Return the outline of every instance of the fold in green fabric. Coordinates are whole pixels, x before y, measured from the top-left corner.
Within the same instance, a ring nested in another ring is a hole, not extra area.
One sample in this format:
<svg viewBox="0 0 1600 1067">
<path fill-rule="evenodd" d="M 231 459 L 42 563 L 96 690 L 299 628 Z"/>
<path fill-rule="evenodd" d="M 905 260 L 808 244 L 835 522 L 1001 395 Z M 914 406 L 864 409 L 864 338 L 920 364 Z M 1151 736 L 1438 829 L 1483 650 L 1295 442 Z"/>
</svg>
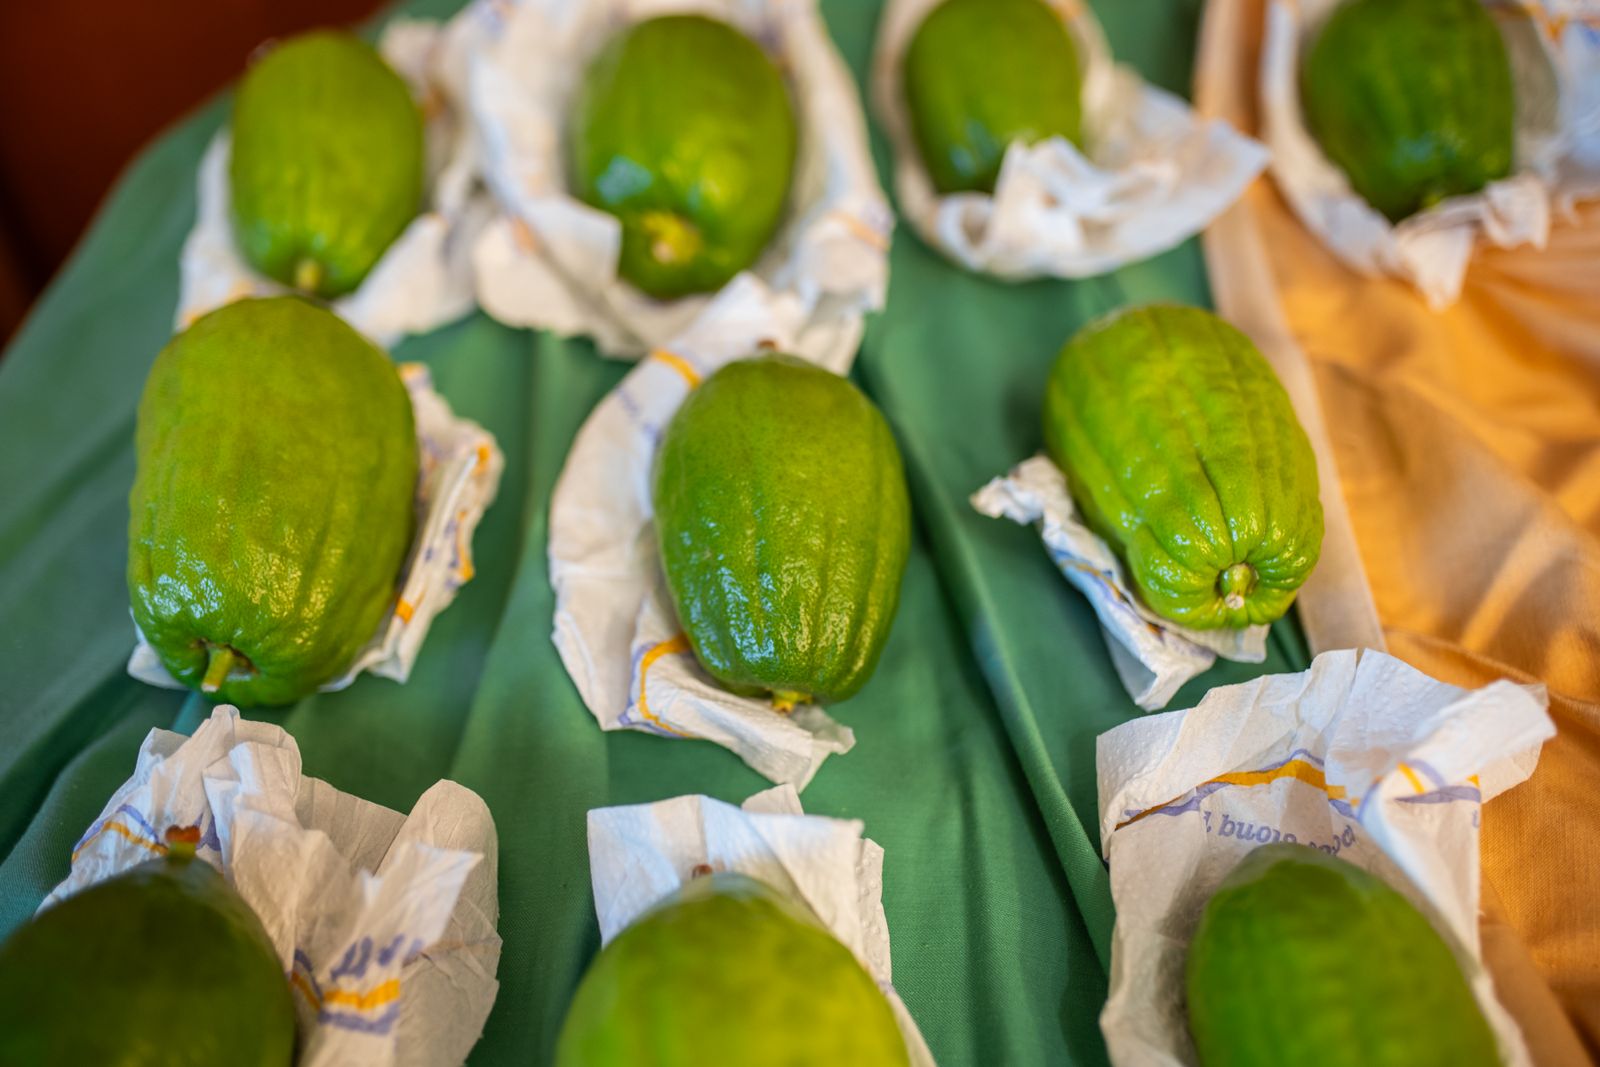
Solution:
<svg viewBox="0 0 1600 1067">
<path fill-rule="evenodd" d="M 892 935 L 895 982 L 941 1064 L 1096 1064 L 1106 1057 L 1096 1021 L 1105 993 L 1113 912 L 1097 837 L 1094 737 L 1137 712 L 1118 682 L 1090 607 L 1054 570 L 1033 531 L 976 515 L 965 501 L 974 488 L 1040 448 L 1039 405 L 1049 361 L 1074 328 L 1110 307 L 1150 300 L 1209 301 L 1196 244 L 1096 280 L 1004 285 L 950 267 L 902 227 L 894 239 L 889 307 L 870 322 L 856 374 L 890 419 L 907 461 L 917 526 L 899 614 L 878 673 L 859 696 L 831 710 L 857 733 L 855 750 L 827 762 L 802 798 L 808 812 L 860 820 L 886 851 L 884 899 Z M 577 426 L 627 368 L 598 358 L 590 344 L 506 328 L 479 314 L 396 348 L 396 358 L 426 362 L 451 406 L 495 432 L 508 459 L 502 487 L 473 544 L 478 574 L 434 625 L 408 685 L 363 676 L 351 689 L 253 715 L 285 726 L 299 742 L 307 774 L 402 811 L 438 778 L 453 778 L 482 794 L 500 831 L 501 989 L 473 1064 L 546 1063 L 572 990 L 598 945 L 585 850 L 585 811 L 697 792 L 736 802 L 768 785 L 726 750 L 635 733 L 602 734 L 578 698 L 550 642 L 553 600 L 545 563 L 549 495 Z M 123 576 L 134 411 L 147 369 L 171 330 L 181 243 L 193 219 L 195 166 L 226 108 L 217 102 L 157 141 L 123 176 L 90 233 L 0 363 L 0 934 L 23 921 L 67 870 L 70 848 L 131 769 L 138 744 L 151 727 L 192 731 L 210 707 L 197 697 L 145 687 L 124 674 L 133 637 Z M 1165 88 L 1186 91 L 1199 0 L 1168 2 L 1161 13 L 1107 2 L 1097 5 L 1115 51 Z M 1221 665 L 1187 685 L 1171 706 L 1191 705 L 1209 686 L 1306 665 L 1300 631 L 1288 621 L 1275 627 L 1265 666 Z M 829 27 L 859 82 L 868 68 L 878 2 L 824 0 Z M 890 188 L 885 145 L 874 136 L 881 177 Z M 444 0 L 405 10 L 444 16 Z"/>
</svg>

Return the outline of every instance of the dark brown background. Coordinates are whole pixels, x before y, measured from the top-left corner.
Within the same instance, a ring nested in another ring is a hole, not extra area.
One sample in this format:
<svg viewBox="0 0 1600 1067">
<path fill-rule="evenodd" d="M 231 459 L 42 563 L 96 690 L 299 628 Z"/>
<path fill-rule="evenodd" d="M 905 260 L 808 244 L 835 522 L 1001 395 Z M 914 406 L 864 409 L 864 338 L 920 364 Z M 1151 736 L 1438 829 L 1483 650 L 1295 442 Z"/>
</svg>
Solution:
<svg viewBox="0 0 1600 1067">
<path fill-rule="evenodd" d="M 70 251 L 117 174 L 144 143 L 235 77 L 258 43 L 317 25 L 352 23 L 379 8 L 378 0 L 155 0 L 124 4 L 115 0 L 0 0 L 0 342 L 11 335 L 29 306 Z"/>
</svg>

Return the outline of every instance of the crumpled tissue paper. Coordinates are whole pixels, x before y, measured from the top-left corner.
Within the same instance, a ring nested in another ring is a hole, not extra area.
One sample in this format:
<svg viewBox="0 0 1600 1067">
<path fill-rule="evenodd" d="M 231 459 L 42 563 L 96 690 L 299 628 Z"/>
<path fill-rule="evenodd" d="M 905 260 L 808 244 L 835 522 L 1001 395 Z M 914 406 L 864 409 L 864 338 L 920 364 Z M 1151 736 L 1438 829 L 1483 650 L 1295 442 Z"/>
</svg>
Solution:
<svg viewBox="0 0 1600 1067">
<path fill-rule="evenodd" d="M 1555 734 L 1543 688 L 1498 681 L 1475 691 L 1444 684 L 1385 654 L 1371 650 L 1340 650 L 1318 655 L 1308 670 L 1214 689 L 1194 708 L 1135 719 L 1102 734 L 1096 747 L 1102 851 L 1108 860 L 1116 912 L 1110 994 L 1100 1022 L 1117 1067 L 1174 1067 L 1195 1062 L 1185 1009 L 1183 977 L 1188 941 L 1212 892 L 1246 853 L 1262 844 L 1287 840 L 1333 853 L 1380 876 L 1418 905 L 1450 944 L 1500 1042 L 1503 1059 L 1514 1067 L 1530 1063 L 1517 1026 L 1498 1002 L 1479 947 L 1479 821 L 1482 804 L 1531 775 L 1543 743 Z"/>
<path fill-rule="evenodd" d="M 495 1001 L 501 941 L 497 933 L 497 834 L 489 811 L 477 794 L 451 781 L 438 782 L 404 815 L 340 791 L 320 780 L 302 776 L 298 746 L 281 727 L 243 719 L 232 706 L 219 706 L 191 737 L 153 729 L 141 746 L 133 775 L 116 790 L 72 852 L 70 875 L 43 901 L 42 908 L 165 852 L 163 833 L 168 826 L 200 827 L 196 858 L 219 868 L 267 928 L 291 987 L 299 1024 L 299 1067 L 336 1067 L 356 1063 L 380 1067 L 447 1067 L 465 1062 Z"/>
<path fill-rule="evenodd" d="M 1255 625 L 1241 629 L 1191 630 L 1160 617 L 1143 604 L 1126 577 L 1120 560 L 1103 540 L 1079 520 L 1062 471 L 1045 455 L 1036 455 L 988 483 L 971 496 L 972 507 L 984 515 L 1037 526 L 1047 552 L 1069 582 L 1088 598 L 1100 622 L 1114 666 L 1130 697 L 1145 711 L 1162 709 L 1184 683 L 1211 667 L 1217 657 L 1254 664 L 1265 660 L 1268 625 Z"/>
<path fill-rule="evenodd" d="M 910 1013 L 892 986 L 889 930 L 881 901 L 884 849 L 863 835 L 863 822 L 805 815 L 793 786 L 781 785 L 750 797 L 739 807 L 696 794 L 653 803 L 591 810 L 587 819 L 592 890 L 603 944 L 700 873 L 732 871 L 753 877 L 810 910 L 834 936 L 855 954 L 890 1002 L 914 1067 L 933 1067 L 934 1061 Z"/>
<path fill-rule="evenodd" d="M 430 373 L 424 364 L 410 363 L 398 367 L 412 401 L 419 448 L 416 534 L 399 582 L 397 600 L 372 639 L 360 652 L 344 674 L 321 687 L 322 692 L 346 689 L 363 670 L 404 684 L 435 617 L 451 603 L 460 587 L 474 576 L 470 542 L 482 515 L 495 498 L 505 460 L 493 436 L 474 422 L 455 415 L 433 387 Z M 127 668 L 130 675 L 146 683 L 166 688 L 186 688 L 169 674 L 136 625 L 136 644 Z"/>
<path fill-rule="evenodd" d="M 447 24 L 397 17 L 389 22 L 377 46 L 381 54 L 410 85 L 424 115 L 428 177 L 423 210 L 387 249 L 358 288 L 328 305 L 333 311 L 381 346 L 389 347 L 406 334 L 423 333 L 467 314 L 476 303 L 471 251 L 477 236 L 493 216 L 492 203 L 478 181 L 475 136 L 465 118 L 465 54 L 472 23 L 459 19 Z M 207 312 L 242 298 L 280 294 L 290 290 L 253 270 L 234 244 L 228 171 L 230 135 L 226 127 L 214 136 L 199 169 L 197 219 L 182 249 L 180 294 L 175 328 L 182 329 Z"/>
<path fill-rule="evenodd" d="M 936 192 L 915 144 L 902 91 L 902 57 L 914 33 L 939 0 L 889 0 L 880 23 L 871 77 L 874 108 L 891 140 L 900 210 L 924 240 L 964 267 L 1013 280 L 1047 277 L 1079 278 L 1101 274 L 1162 252 L 1200 231 L 1232 203 L 1267 164 L 1267 149 L 1220 121 L 1200 119 L 1182 99 L 1145 83 L 1130 67 L 1115 63 L 1094 13 L 1080 0 L 1052 2 L 1076 43 L 1082 74 L 1083 151 L 1059 136 L 1031 145 L 1013 143 L 1006 151 L 994 194 L 963 193 L 941 196 Z"/>
<path fill-rule="evenodd" d="M 1345 264 L 1364 275 L 1394 275 L 1415 286 L 1435 311 L 1456 302 L 1479 237 L 1496 247 L 1545 246 L 1553 216 L 1571 212 L 1575 200 L 1600 195 L 1600 69 L 1600 36 L 1569 12 L 1567 0 L 1528 0 L 1526 4 L 1491 5 L 1511 54 L 1517 102 L 1517 155 L 1514 173 L 1475 194 L 1453 197 L 1394 225 L 1353 190 L 1343 172 L 1327 158 L 1305 124 L 1300 100 L 1299 60 L 1339 0 L 1275 0 L 1268 9 L 1260 75 L 1263 132 L 1272 151 L 1273 177 L 1302 222 Z"/>
<path fill-rule="evenodd" d="M 591 412 L 575 439 L 552 496 L 548 547 L 550 576 L 556 595 L 553 638 L 569 675 L 603 730 L 636 729 L 671 738 L 709 740 L 730 749 L 766 778 L 804 788 L 827 755 L 850 750 L 854 733 L 811 704 L 780 715 L 766 700 L 737 696 L 723 689 L 699 666 L 679 625 L 659 561 L 653 517 L 652 474 L 658 440 L 688 392 L 725 363 L 771 349 L 807 356 L 836 373 L 847 372 L 855 349 L 824 345 L 819 359 L 798 342 L 811 328 L 800 309 L 775 317 L 762 300 L 759 280 L 743 275 L 726 287 L 685 334 L 639 363 Z"/>
<path fill-rule="evenodd" d="M 479 300 L 486 311 L 503 322 L 592 337 L 603 354 L 628 358 L 643 356 L 689 328 L 716 294 L 657 302 L 617 276 L 621 226 L 613 216 L 585 204 L 567 189 L 564 147 L 571 97 L 590 60 L 614 34 L 631 23 L 666 13 L 698 12 L 733 23 L 765 48 L 790 80 L 799 124 L 799 144 L 787 217 L 760 260 L 733 281 L 773 319 L 802 319 L 803 349 L 830 358 L 848 358 L 860 341 L 863 313 L 883 306 L 893 217 L 877 181 L 853 81 L 834 47 L 813 0 L 481 0 L 465 13 L 488 27 L 471 72 L 471 103 L 484 151 L 484 173 L 503 211 L 482 236 L 475 252 Z"/>
</svg>

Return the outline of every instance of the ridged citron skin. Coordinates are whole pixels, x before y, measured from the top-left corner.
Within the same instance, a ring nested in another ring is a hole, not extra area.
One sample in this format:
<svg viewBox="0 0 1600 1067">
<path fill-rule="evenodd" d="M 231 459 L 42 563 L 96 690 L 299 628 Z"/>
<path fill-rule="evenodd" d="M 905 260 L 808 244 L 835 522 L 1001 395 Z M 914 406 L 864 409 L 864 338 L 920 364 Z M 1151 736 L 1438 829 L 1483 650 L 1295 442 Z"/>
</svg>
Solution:
<svg viewBox="0 0 1600 1067">
<path fill-rule="evenodd" d="M 330 312 L 294 296 L 239 301 L 203 316 L 164 347 L 151 369 L 139 408 L 136 435 L 137 470 L 130 498 L 128 582 L 134 620 L 175 679 L 239 706 L 285 704 L 301 698 L 344 672 L 390 610 L 412 535 L 419 460 L 410 398 L 387 355 Z"/>
<path fill-rule="evenodd" d="M 910 507 L 901 458 L 888 425 L 871 401 L 846 379 L 792 356 L 774 355 L 728 363 L 690 393 L 664 433 L 656 463 L 654 501 L 661 557 L 673 602 L 697 658 L 711 675 L 735 693 L 771 693 L 777 706 L 844 700 L 858 691 L 872 673 L 890 631 L 909 548 Z"/>
<path fill-rule="evenodd" d="M 1317 561 L 1324 529 L 1315 456 L 1284 389 L 1265 359 L 1245 335 L 1213 314 L 1198 308 L 1158 305 L 1117 312 L 1085 327 L 1065 345 L 1049 376 L 1044 405 L 1044 435 L 1049 454 L 1065 474 L 1076 505 L 1090 526 L 1120 555 L 1141 598 L 1156 614 L 1192 629 L 1207 629 L 1268 623 L 1284 615 Z"/>
<path fill-rule="evenodd" d="M 776 65 L 760 47 L 729 24 L 699 15 L 669 15 L 642 21 L 622 31 L 594 58 L 581 83 L 568 135 L 572 182 L 580 199 L 619 218 L 622 230 L 620 275 L 652 298 L 669 299 L 716 290 L 759 259 L 784 217 L 797 151 L 797 121 L 788 88 Z"/>
<path fill-rule="evenodd" d="M 1081 141 L 1081 74 L 1077 48 L 1059 15 L 1041 0 L 946 0 L 927 15 L 908 44 L 902 67 L 902 85 L 914 139 L 938 193 L 993 192 L 1006 148 L 1015 141 L 1030 144 L 1058 135 L 1075 144 Z"/>
<path fill-rule="evenodd" d="M 279 42 L 249 68 L 239 87 L 233 108 L 230 177 L 233 228 L 238 246 L 252 266 L 279 282 L 323 298 L 335 298 L 354 290 L 420 210 L 424 183 L 425 149 L 422 117 L 404 80 L 367 43 L 346 32 L 321 30 Z"/>
<path fill-rule="evenodd" d="M 89 887 L 48 908 L 18 929 L 0 948 L 0 1064 L 91 1067 L 291 1067 L 295 1050 L 295 1011 L 288 982 L 272 942 L 254 912 L 209 864 L 193 857 L 188 853 L 154 859 Z"/>
<path fill-rule="evenodd" d="M 753 1067 L 904 1067 L 909 1057 L 888 1002 L 853 954 L 808 914 L 747 876 L 726 872 L 698 878 L 619 934 L 598 956 L 579 985 L 556 1047 L 556 1067 L 701 1067 L 712 1064 Z"/>
<path fill-rule="evenodd" d="M 1420 911 L 1386 882 L 1345 860 L 1304 845 L 1281 843 L 1256 848 L 1230 873 L 1206 905 L 1189 950 L 1186 968 L 1187 1009 L 1199 1063 L 1205 1067 L 1278 1067 L 1304 1063 L 1327 1067 L 1494 1067 L 1501 1062 L 1493 1034 L 1449 946 Z"/>
<path fill-rule="evenodd" d="M 1346 173 L 1354 190 L 1391 221 L 1399 221 L 1446 198 L 1475 192 L 1512 172 L 1515 147 L 1515 97 L 1508 51 L 1489 11 L 1480 0 L 1347 0 L 1328 17 L 1307 54 L 1302 72 L 1302 103 L 1309 126 L 1329 158 Z"/>
</svg>

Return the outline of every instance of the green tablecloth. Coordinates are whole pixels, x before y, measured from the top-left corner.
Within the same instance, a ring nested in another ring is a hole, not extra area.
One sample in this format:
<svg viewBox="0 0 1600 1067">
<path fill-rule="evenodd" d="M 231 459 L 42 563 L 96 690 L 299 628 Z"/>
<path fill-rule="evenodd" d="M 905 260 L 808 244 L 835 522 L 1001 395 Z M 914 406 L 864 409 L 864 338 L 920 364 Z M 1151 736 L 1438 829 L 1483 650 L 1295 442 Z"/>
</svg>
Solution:
<svg viewBox="0 0 1600 1067">
<path fill-rule="evenodd" d="M 1105 995 L 1112 908 L 1095 825 L 1094 737 L 1137 712 L 1117 683 L 1090 608 L 1055 572 L 1031 531 L 975 515 L 965 497 L 985 480 L 1037 449 L 1040 387 L 1051 357 L 1077 325 L 1113 306 L 1155 299 L 1208 302 L 1202 261 L 1195 243 L 1100 279 L 1010 286 L 961 273 L 901 229 L 894 239 L 889 307 L 871 321 L 855 373 L 888 414 L 908 462 L 918 522 L 899 615 L 881 667 L 863 694 L 833 710 L 858 733 L 854 751 L 829 760 L 802 798 L 809 812 L 859 819 L 887 852 L 884 899 L 892 934 L 895 982 L 942 1065 L 1104 1062 L 1096 1018 Z M 598 730 L 563 671 L 553 646 L 545 542 L 550 492 L 577 426 L 627 368 L 598 358 L 589 344 L 504 327 L 479 314 L 398 347 L 396 357 L 427 362 L 452 406 L 495 432 L 508 458 L 501 493 L 476 535 L 477 576 L 435 625 L 408 685 L 365 677 L 348 690 L 263 714 L 297 737 L 309 775 L 403 811 L 435 780 L 450 777 L 478 791 L 493 810 L 500 835 L 501 991 L 473 1064 L 545 1062 L 569 997 L 598 940 L 589 891 L 584 814 L 590 808 L 699 792 L 736 802 L 767 784 L 730 753 L 710 745 Z M 132 637 L 123 574 L 134 411 L 148 365 L 171 331 L 180 245 L 194 217 L 194 169 L 225 108 L 217 102 L 161 139 L 123 177 L 87 238 L 0 363 L 0 932 L 10 931 L 67 872 L 69 848 L 132 768 L 135 749 L 152 726 L 191 731 L 209 710 L 199 698 L 143 686 L 123 672 Z M 1159 85 L 1186 93 L 1200 0 L 1097 4 L 1114 50 Z M 866 0 L 823 0 L 831 30 L 858 81 L 867 69 L 880 4 Z M 1278 625 L 1264 669 L 1224 664 L 1189 685 L 1172 706 L 1186 706 L 1209 686 L 1306 664 L 1298 628 Z M 446 15 L 451 0 L 409 6 L 410 11 Z M 887 155 L 875 134 L 880 173 L 889 187 Z M 248 382 L 239 382 L 241 415 L 249 415 Z"/>
</svg>

